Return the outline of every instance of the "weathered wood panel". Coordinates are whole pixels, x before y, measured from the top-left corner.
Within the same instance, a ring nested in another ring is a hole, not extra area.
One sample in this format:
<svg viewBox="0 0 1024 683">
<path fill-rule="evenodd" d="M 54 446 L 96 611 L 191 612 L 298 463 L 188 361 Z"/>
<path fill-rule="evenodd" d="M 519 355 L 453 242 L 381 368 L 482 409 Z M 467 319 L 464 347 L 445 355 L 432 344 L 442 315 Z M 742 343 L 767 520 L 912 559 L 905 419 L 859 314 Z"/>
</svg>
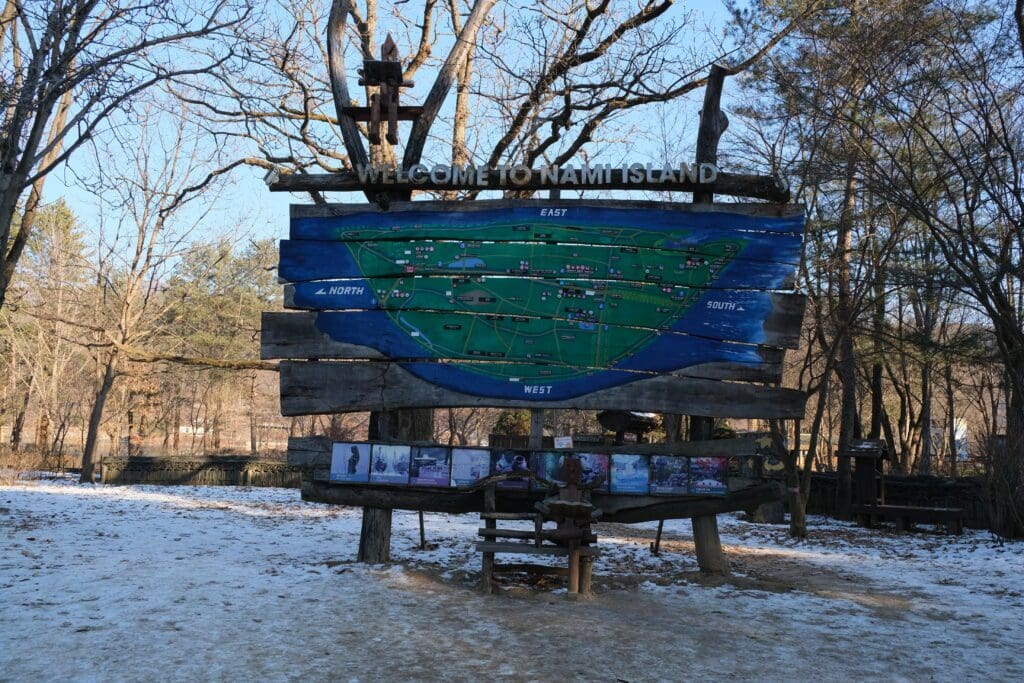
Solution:
<svg viewBox="0 0 1024 683">
<path fill-rule="evenodd" d="M 451 372 L 463 370 L 457 363 L 317 362 L 283 361 L 280 366 L 281 408 L 284 416 L 398 408 L 480 406 L 496 407 L 606 409 L 677 413 L 714 417 L 794 419 L 803 416 L 806 394 L 795 390 L 667 375 L 636 379 L 636 373 L 608 371 L 580 382 L 571 381 L 556 385 L 533 382 L 510 381 L 509 376 L 473 374 L 480 394 L 448 388 L 443 384 L 451 379 Z M 474 387 L 464 377 L 460 377 L 465 386 Z"/>
<path fill-rule="evenodd" d="M 602 510 L 601 522 L 630 523 L 711 515 L 738 510 L 745 510 L 782 498 L 781 484 L 770 482 L 753 486 L 717 498 L 684 497 L 616 496 L 594 493 L 591 497 L 595 507 Z M 305 479 L 302 484 L 302 499 L 308 501 L 355 506 L 413 510 L 459 514 L 484 511 L 484 495 L 482 491 L 466 493 L 442 489 L 428 491 L 369 485 L 339 485 Z M 529 512 L 542 494 L 522 493 L 518 495 L 501 495 L 496 499 L 498 512 Z"/>
<path fill-rule="evenodd" d="M 303 310 L 367 310 L 456 312 L 531 317 L 679 332 L 714 338 L 795 349 L 807 299 L 798 293 L 675 287 L 655 284 L 580 280 L 563 281 L 528 278 L 427 276 L 423 277 L 315 281 L 285 285 L 284 307 Z M 759 319 L 766 321 L 760 328 L 750 321 Z"/>
<path fill-rule="evenodd" d="M 503 364 L 534 364 L 540 353 L 540 334 L 530 334 L 531 329 L 514 329 L 495 339 L 489 348 L 459 337 L 477 323 L 473 318 L 456 327 L 451 324 L 443 326 L 451 344 L 444 346 L 445 338 L 432 335 L 433 345 L 418 348 L 410 344 L 408 335 L 379 324 L 369 324 L 361 313 L 264 313 L 262 321 L 261 359 L 357 359 L 418 361 L 455 360 L 493 362 L 487 355 L 497 356 Z M 606 369 L 609 363 L 620 361 L 632 372 L 660 373 L 665 372 L 688 376 L 772 383 L 781 379 L 784 352 L 779 349 L 698 338 L 682 338 L 681 343 L 665 345 L 652 354 L 635 353 L 648 334 L 642 330 L 622 329 L 600 349 L 610 360 L 596 356 L 595 349 L 564 340 L 571 336 L 574 341 L 585 335 L 570 327 L 561 330 L 556 327 L 551 330 L 562 339 L 551 344 L 552 354 L 545 359 L 546 367 L 556 366 L 597 371 Z M 529 374 L 533 368 L 524 367 L 512 372 Z M 517 334 L 524 335 L 517 344 Z"/>
<path fill-rule="evenodd" d="M 330 242 L 307 240 L 280 240 L 279 280 L 283 282 L 380 277 L 407 277 L 413 275 L 443 275 L 456 276 L 497 275 L 522 277 L 646 282 L 687 287 L 778 290 L 786 288 L 799 261 L 802 248 L 799 237 L 758 234 L 732 239 L 704 240 L 690 252 L 641 247 L 425 240 L 413 242 L 392 241 Z"/>
<path fill-rule="evenodd" d="M 329 174 L 286 174 L 276 177 L 269 185 L 270 191 L 283 192 L 402 192 L 407 193 L 417 190 L 501 189 L 536 190 L 570 186 L 544 181 L 539 170 L 534 170 L 529 181 L 519 185 L 501 184 L 498 174 L 489 174 L 488 180 L 476 183 L 436 182 L 428 178 L 423 183 L 397 182 L 363 182 L 355 172 L 347 171 Z M 574 190 L 598 189 L 605 190 L 644 190 L 682 192 L 709 192 L 718 195 L 763 199 L 775 202 L 788 202 L 791 196 L 788 184 L 778 175 L 768 176 L 719 172 L 715 181 L 710 183 L 695 183 L 689 180 L 666 182 L 642 180 L 633 183 L 621 168 L 612 169 L 608 182 L 598 182 L 581 179 L 570 187 Z"/>
</svg>

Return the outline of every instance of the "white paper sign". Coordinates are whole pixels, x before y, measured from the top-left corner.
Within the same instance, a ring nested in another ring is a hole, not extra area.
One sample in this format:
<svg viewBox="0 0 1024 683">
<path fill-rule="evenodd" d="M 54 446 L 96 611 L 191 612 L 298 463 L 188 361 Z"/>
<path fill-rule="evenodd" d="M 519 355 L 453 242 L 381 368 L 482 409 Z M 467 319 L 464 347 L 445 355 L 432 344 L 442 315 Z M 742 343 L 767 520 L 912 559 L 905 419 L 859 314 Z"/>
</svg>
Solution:
<svg viewBox="0 0 1024 683">
<path fill-rule="evenodd" d="M 572 436 L 555 436 L 554 439 L 554 447 L 558 449 L 569 448 L 573 448 L 573 443 Z"/>
</svg>

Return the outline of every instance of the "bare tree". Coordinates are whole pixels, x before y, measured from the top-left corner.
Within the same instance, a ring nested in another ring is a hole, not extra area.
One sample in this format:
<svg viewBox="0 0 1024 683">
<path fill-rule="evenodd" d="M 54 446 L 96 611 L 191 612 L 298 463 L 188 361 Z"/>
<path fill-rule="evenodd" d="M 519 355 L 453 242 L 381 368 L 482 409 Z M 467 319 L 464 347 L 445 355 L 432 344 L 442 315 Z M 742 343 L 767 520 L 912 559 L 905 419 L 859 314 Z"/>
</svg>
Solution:
<svg viewBox="0 0 1024 683">
<path fill-rule="evenodd" d="M 30 217 L 37 207 L 45 176 L 67 160 L 86 142 L 116 126 L 144 92 L 162 83 L 207 72 L 231 59 L 236 41 L 229 30 L 250 17 L 247 0 L 210 0 L 184 4 L 169 0 L 140 3 L 129 0 L 6 0 L 0 19 L 0 85 L 6 103 L 0 119 L 0 252 L 5 261 L 0 276 L 0 307 L 4 302 L 7 284 L 23 248 L 25 236 L 10 244 L 16 213 L 24 192 L 32 188 L 25 211 Z M 31 230 L 31 220 L 22 224 L 22 231 Z"/>
</svg>

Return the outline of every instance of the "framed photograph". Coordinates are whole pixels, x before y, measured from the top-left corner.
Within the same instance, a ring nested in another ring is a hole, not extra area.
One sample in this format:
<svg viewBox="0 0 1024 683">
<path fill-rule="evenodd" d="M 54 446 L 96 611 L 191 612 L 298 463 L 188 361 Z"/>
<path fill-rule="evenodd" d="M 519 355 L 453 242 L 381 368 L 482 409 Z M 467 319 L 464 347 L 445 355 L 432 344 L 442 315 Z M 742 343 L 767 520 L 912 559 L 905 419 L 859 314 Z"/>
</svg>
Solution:
<svg viewBox="0 0 1024 683">
<path fill-rule="evenodd" d="M 410 469 L 410 484 L 418 486 L 429 486 L 446 487 L 450 485 L 451 452 L 449 448 L 439 447 L 415 447 L 413 451 Z"/>
<path fill-rule="evenodd" d="M 649 479 L 650 475 L 648 457 L 644 455 L 634 454 L 613 454 L 611 458 L 610 479 L 610 490 L 611 494 L 644 495 L 649 493 Z"/>
<path fill-rule="evenodd" d="M 599 492 L 609 492 L 609 480 L 610 458 L 609 454 L 593 453 L 579 453 L 578 457 L 580 461 L 582 473 L 581 476 L 581 485 L 586 486 L 591 486 L 598 478 L 603 478 L 600 484 L 592 489 Z"/>
<path fill-rule="evenodd" d="M 726 495 L 728 491 L 728 457 L 695 457 L 690 459 L 690 471 L 689 490 L 691 494 L 700 495 Z"/>
<path fill-rule="evenodd" d="M 330 482 L 355 482 L 366 483 L 369 479 L 371 444 L 359 443 L 335 442 L 332 446 L 332 453 L 330 475 Z"/>
<path fill-rule="evenodd" d="M 534 452 L 532 466 L 533 471 L 536 476 L 556 484 L 564 484 L 565 482 L 562 472 L 562 467 L 564 460 L 569 454 L 550 451 Z M 533 482 L 533 490 L 546 490 L 547 487 L 539 483 Z"/>
<path fill-rule="evenodd" d="M 522 450 L 501 450 L 492 453 L 491 464 L 491 474 L 507 474 L 520 472 L 524 473 L 530 470 L 530 451 Z M 530 479 L 525 478 L 509 480 L 498 482 L 497 487 L 504 489 L 514 489 L 525 490 L 529 488 Z"/>
<path fill-rule="evenodd" d="M 373 444 L 370 474 L 370 483 L 404 485 L 409 483 L 410 456 L 411 448 L 407 445 L 385 444 Z"/>
<path fill-rule="evenodd" d="M 650 494 L 655 495 L 688 495 L 688 458 L 680 456 L 651 455 L 649 467 L 650 471 Z"/>
<path fill-rule="evenodd" d="M 455 487 L 471 485 L 487 477 L 490 472 L 491 459 L 489 450 L 476 448 L 453 448 L 451 452 L 451 486 Z"/>
</svg>

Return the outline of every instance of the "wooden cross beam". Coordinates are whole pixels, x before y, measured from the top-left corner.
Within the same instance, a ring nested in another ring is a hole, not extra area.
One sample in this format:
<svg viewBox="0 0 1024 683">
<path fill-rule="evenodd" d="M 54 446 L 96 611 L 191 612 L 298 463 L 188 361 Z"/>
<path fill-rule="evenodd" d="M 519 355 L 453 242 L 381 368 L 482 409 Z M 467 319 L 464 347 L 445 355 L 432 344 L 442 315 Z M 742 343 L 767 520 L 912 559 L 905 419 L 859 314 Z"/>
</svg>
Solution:
<svg viewBox="0 0 1024 683">
<path fill-rule="evenodd" d="M 414 120 L 422 114 L 423 107 L 403 107 L 399 105 L 400 89 L 413 86 L 415 82 L 404 79 L 397 46 L 389 34 L 382 46 L 380 60 L 365 60 L 360 71 L 359 85 L 377 87 L 378 92 L 371 95 L 369 107 L 344 107 L 344 112 L 357 121 L 365 121 L 368 125 L 368 136 L 371 144 L 377 145 L 381 144 L 381 128 L 383 121 L 387 121 L 386 139 L 391 145 L 399 144 L 398 127 L 398 120 Z"/>
</svg>

